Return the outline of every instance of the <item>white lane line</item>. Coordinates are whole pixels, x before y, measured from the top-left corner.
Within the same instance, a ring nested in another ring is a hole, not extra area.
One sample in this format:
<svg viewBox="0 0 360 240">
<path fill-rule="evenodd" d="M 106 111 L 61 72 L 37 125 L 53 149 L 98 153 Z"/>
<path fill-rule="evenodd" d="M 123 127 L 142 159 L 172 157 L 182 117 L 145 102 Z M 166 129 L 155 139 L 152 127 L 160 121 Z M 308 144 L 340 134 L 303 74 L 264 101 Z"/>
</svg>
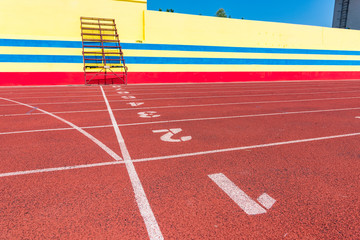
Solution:
<svg viewBox="0 0 360 240">
<path fill-rule="evenodd" d="M 199 118 L 189 119 L 184 119 L 166 120 L 160 121 L 144 122 L 132 123 L 118 124 L 119 127 L 144 125 L 159 124 L 167 123 L 182 122 L 200 121 L 213 120 L 229 119 L 244 118 L 259 117 L 274 116 L 285 115 L 302 114 L 317 113 L 328 112 L 347 111 L 360 110 L 360 107 L 356 108 L 350 108 L 336 109 L 314 110 L 307 111 L 287 112 L 265 113 L 261 114 L 241 115 L 232 116 L 214 117 Z M 20 134 L 22 133 L 45 132 L 52 131 L 73 130 L 73 128 L 52 128 L 54 129 L 49 129 L 27 130 L 22 131 L 4 132 L 0 133 L 0 135 Z M 97 126 L 93 126 L 81 127 L 83 129 L 90 129 L 103 128 L 112 127 L 112 125 L 101 125 Z M 360 118 L 359 116 L 355 118 Z"/>
<path fill-rule="evenodd" d="M 196 152 L 184 154 L 173 155 L 145 158 L 135 159 L 131 162 L 144 162 L 162 160 L 168 160 L 178 158 L 191 157 L 195 156 L 213 154 L 225 152 L 239 151 L 243 150 L 260 148 L 293 144 L 301 143 L 305 143 L 309 142 L 326 140 L 349 137 L 360 136 L 360 132 L 354 133 L 315 138 L 303 139 L 298 140 L 265 144 L 249 146 L 230 148 L 220 149 L 208 151 Z M 80 165 L 74 166 L 70 166 L 55 168 L 50 168 L 33 170 L 3 173 L 0 174 L 0 177 L 4 177 L 20 175 L 30 174 L 59 171 L 77 169 L 81 168 L 96 167 L 104 165 L 104 166 L 108 165 L 125 164 L 125 161 L 118 161 L 114 162 L 108 162 L 93 164 Z"/>
<path fill-rule="evenodd" d="M 51 99 L 56 98 L 54 99 L 63 98 L 84 98 L 91 97 L 89 98 L 97 97 L 102 98 L 102 95 L 96 94 L 98 95 L 84 95 L 84 92 L 80 92 L 78 93 L 83 95 L 69 96 L 64 95 L 58 96 L 53 96 L 55 95 L 47 96 L 43 96 L 25 97 L 13 97 L 11 98 L 15 100 L 24 99 L 45 99 L 47 98 Z M 114 94 L 109 96 L 119 96 Z"/>
<path fill-rule="evenodd" d="M 273 92 L 281 90 L 299 90 L 298 88 L 292 89 L 281 89 L 259 90 L 243 90 L 245 89 L 234 90 L 234 88 L 230 91 L 219 90 L 213 91 L 197 91 L 183 92 L 179 91 L 173 92 L 164 92 L 166 93 L 152 91 L 151 93 L 142 92 L 138 92 L 132 93 L 138 96 L 147 95 L 169 95 L 189 94 L 212 93 L 237 93 L 246 91 L 247 92 Z M 287 93 L 287 92 L 279 94 L 259 94 L 253 95 L 255 94 L 242 95 L 245 96 L 259 96 L 276 95 L 307 94 L 330 93 L 340 93 L 355 92 L 359 92 L 360 87 L 341 87 L 336 90 L 343 89 L 348 89 L 344 91 L 332 91 L 328 92 L 322 91 L 314 92 L 308 93 L 310 92 L 301 93 L 293 92 Z M 68 96 L 64 95 L 58 96 L 50 95 L 52 96 L 45 96 L 23 97 L 12 97 L 12 99 L 30 99 L 37 98 L 35 99 L 42 98 L 75 98 L 98 97 L 103 97 L 97 94 L 95 95 L 84 95 L 84 92 L 78 92 L 82 94 L 80 97 L 79 95 L 73 96 Z M 330 87 L 325 88 L 315 88 L 299 89 L 303 91 L 306 90 L 323 90 L 334 89 Z M 107 95 L 108 96 L 119 96 L 115 94 Z M 202 87 L 201 90 L 205 90 Z M 171 91 L 172 89 L 166 90 Z M 358 90 L 351 90 L 356 89 Z M 122 92 L 125 93 L 127 92 Z"/>
<path fill-rule="evenodd" d="M 132 186 L 134 191 L 135 197 L 137 203 L 147 229 L 148 233 L 150 239 L 164 239 L 148 200 L 142 185 L 128 151 L 123 137 L 121 133 L 108 101 L 102 86 L 100 86 L 110 117 L 114 130 L 116 134 L 119 145 L 123 156 L 125 165 L 129 175 Z"/>
<path fill-rule="evenodd" d="M 38 169 L 34 170 L 20 171 L 4 173 L 0 173 L 0 178 L 3 177 L 17 176 L 21 175 L 25 175 L 41 173 L 53 172 L 71 170 L 80 169 L 89 168 L 106 166 L 113 165 L 124 164 L 124 162 L 122 161 L 113 161 L 111 162 L 107 162 L 91 164 L 77 165 L 73 166 L 69 166 L 52 168 Z"/>
<path fill-rule="evenodd" d="M 60 131 L 73 130 L 77 130 L 73 128 L 54 128 L 52 129 L 46 129 L 28 130 L 21 131 L 5 132 L 0 133 L 0 135 L 6 135 L 17 134 L 30 133 L 45 132 Z M 102 125 L 98 126 L 94 126 L 80 127 L 83 129 L 90 129 L 105 128 L 112 127 L 112 125 Z"/>
<path fill-rule="evenodd" d="M 205 84 L 212 88 L 232 87 L 230 88 L 239 87 L 256 86 L 260 88 L 265 86 L 266 87 L 283 87 L 304 86 L 302 87 L 311 86 L 321 86 L 325 85 L 336 86 L 342 86 L 344 82 L 346 86 L 355 86 L 352 84 L 360 81 L 360 80 L 350 80 L 345 79 L 341 80 L 309 80 L 305 81 L 301 80 L 290 80 L 267 82 L 269 81 L 259 81 L 237 82 L 224 82 L 202 83 L 160 83 L 158 84 L 154 83 L 132 84 L 125 86 L 132 90 L 141 90 L 141 89 L 153 91 L 154 89 L 146 86 L 152 86 L 157 87 L 156 89 L 163 89 L 158 87 L 161 85 L 174 87 L 168 90 L 170 90 L 182 88 L 187 85 L 189 89 L 197 89 L 196 85 L 200 85 L 201 89 Z M 75 89 L 83 89 L 87 90 L 96 88 L 93 86 L 71 85 L 58 85 L 52 86 L 46 85 L 48 86 L 0 86 L 0 90 L 0 92 L 6 93 L 10 90 L 31 90 L 31 88 L 37 89 L 42 88 L 57 89 L 62 88 Z M 95 89 L 94 92 L 98 92 Z M 3 89 L 7 91 L 1 91 L 3 90 Z M 42 93 L 43 91 L 37 93 Z"/>
<path fill-rule="evenodd" d="M 281 89 L 287 89 L 293 87 L 338 87 L 336 86 L 345 87 L 354 87 L 358 86 L 353 84 L 348 84 L 336 83 L 332 84 L 329 82 L 320 85 L 316 83 L 306 84 L 305 85 L 303 81 L 302 84 L 288 84 L 284 85 L 284 83 L 275 84 L 269 85 L 264 82 L 259 84 L 251 86 L 246 86 L 247 84 L 234 84 L 230 85 L 225 83 L 219 84 L 212 86 L 211 85 L 207 86 L 200 86 L 202 90 L 203 89 L 224 89 L 231 88 L 254 89 L 261 89 L 270 87 L 276 89 L 274 90 Z M 93 88 L 69 87 L 64 91 L 52 91 L 50 87 L 50 91 L 44 92 L 44 89 L 40 89 L 43 91 L 39 91 L 29 92 L 29 86 L 28 89 L 18 89 L 10 87 L 10 91 L 21 91 L 19 93 L 27 94 L 44 93 L 68 93 L 70 89 L 72 93 L 96 92 L 98 92 Z M 143 90 L 149 91 L 158 90 L 164 90 L 194 89 L 198 89 L 199 86 L 172 86 L 172 88 L 152 88 L 146 87 L 148 88 L 139 87 L 135 85 L 130 85 L 126 87 L 134 91 Z M 0 93 L 9 93 L 9 88 L 4 91 L 3 92 L 0 85 Z M 83 89 L 83 91 L 75 91 L 79 89 Z M 38 90 L 37 88 L 33 90 Z M 21 90 L 26 90 L 25 92 Z M 12 93 L 18 93 L 14 92 Z"/>
<path fill-rule="evenodd" d="M 78 131 L 84 135 L 92 141 L 107 153 L 113 158 L 117 161 L 118 161 L 122 160 L 120 156 L 119 156 L 104 144 L 96 138 L 81 128 L 70 122 L 58 116 L 39 108 L 37 110 L 47 114 L 53 117 L 70 126 Z M 23 103 L 19 102 L 9 99 L 0 97 L 0 99 L 11 102 L 21 105 L 31 108 L 35 108 L 33 106 Z"/>
<path fill-rule="evenodd" d="M 271 101 L 267 101 L 249 102 L 245 102 L 235 103 L 238 104 L 257 104 L 262 103 L 266 104 L 277 103 L 301 102 L 314 101 L 321 101 L 338 100 L 359 99 L 360 97 L 338 97 L 334 98 L 330 98 L 310 99 L 283 100 Z M 193 99 L 200 99 L 209 98 L 207 99 L 216 98 L 227 98 L 242 97 L 242 95 L 229 95 L 227 96 L 210 96 L 192 97 L 188 97 L 166 98 L 155 98 L 141 99 L 137 99 L 137 101 L 141 101 L 148 100 L 146 101 L 162 100 Z M 93 103 L 102 103 L 102 101 L 81 101 L 79 102 L 61 102 L 39 103 L 31 103 L 29 104 L 42 105 L 55 105 L 72 104 Z M 123 102 L 134 101 L 132 100 L 112 100 L 111 103 L 119 102 Z M 13 106 L 17 104 L 15 104 L 2 104 L 1 106 Z"/>
<path fill-rule="evenodd" d="M 324 137 L 312 138 L 296 140 L 289 141 L 279 142 L 264 144 L 248 146 L 229 148 L 220 149 L 205 151 L 181 154 L 163 156 L 138 159 L 134 159 L 133 162 L 144 162 L 158 160 L 171 159 L 189 157 L 205 155 L 212 154 L 228 152 L 252 149 L 270 147 L 276 146 L 280 146 L 292 144 L 304 143 L 318 141 L 333 139 L 349 137 L 360 136 L 360 132 L 356 133 L 352 133 L 348 134 L 336 135 Z"/>
<path fill-rule="evenodd" d="M 208 175 L 210 179 L 214 181 L 235 203 L 246 213 L 249 215 L 253 215 L 262 214 L 266 213 L 266 210 L 253 200 L 243 191 L 238 187 L 229 179 L 223 174 L 219 173 L 220 174 L 216 174 Z"/>
<path fill-rule="evenodd" d="M 279 96 L 300 95 L 306 95 L 327 94 L 348 93 L 359 93 L 360 91 L 360 90 L 355 90 L 357 91 L 339 91 L 319 92 L 310 92 L 290 93 L 286 93 L 266 94 L 254 94 L 236 95 L 234 96 L 243 97 L 251 97 L 272 96 Z M 212 92 L 206 91 L 208 92 L 187 92 L 179 93 L 178 96 L 179 94 L 188 93 L 194 94 L 205 93 L 216 93 L 233 92 L 237 93 L 242 91 L 210 91 Z M 45 98 L 68 98 L 68 96 L 54 96 L 50 97 L 31 97 L 11 98 L 14 99 L 29 99 L 36 98 L 34 99 Z M 149 94 L 134 94 L 138 96 L 141 95 L 177 95 L 177 93 L 151 93 Z M 88 96 L 69 96 L 69 98 L 83 98 L 95 96 L 100 96 L 98 95 L 90 95 Z M 106 95 L 108 96 L 112 96 L 117 97 L 120 95 Z M 233 96 L 235 95 L 230 95 Z"/>
<path fill-rule="evenodd" d="M 217 106 L 237 105 L 258 104 L 268 104 L 274 103 L 274 101 L 262 101 L 264 102 L 243 102 L 221 103 L 205 104 L 187 105 L 171 105 L 161 106 L 145 107 L 141 107 L 125 108 L 111 109 L 114 111 L 125 111 L 138 110 L 151 109 L 182 108 L 198 107 Z M 104 109 L 96 109 L 94 110 L 82 110 L 70 111 L 52 112 L 55 114 L 71 114 L 82 113 L 101 112 L 105 112 L 108 110 Z M 284 103 L 296 101 L 297 102 L 301 101 L 302 102 L 310 101 L 314 101 L 314 99 L 304 99 L 302 100 L 291 100 L 279 101 L 275 101 L 277 103 Z M 0 117 L 8 117 L 21 116 L 25 116 L 28 114 L 24 113 L 20 113 L 22 114 L 6 114 L 0 115 Z M 31 115 L 42 115 L 45 113 L 34 113 Z M 315 99 L 316 101 L 320 101 L 324 99 Z"/>
</svg>

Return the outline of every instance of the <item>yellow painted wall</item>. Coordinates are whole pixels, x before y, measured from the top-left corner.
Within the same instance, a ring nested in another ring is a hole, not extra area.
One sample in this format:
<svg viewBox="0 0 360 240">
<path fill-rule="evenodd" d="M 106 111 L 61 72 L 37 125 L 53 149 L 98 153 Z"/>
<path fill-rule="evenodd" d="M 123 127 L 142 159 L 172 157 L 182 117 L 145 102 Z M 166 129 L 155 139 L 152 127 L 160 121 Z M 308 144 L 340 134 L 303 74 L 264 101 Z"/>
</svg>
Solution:
<svg viewBox="0 0 360 240">
<path fill-rule="evenodd" d="M 14 38 L 37 39 L 72 40 L 77 40 L 81 41 L 80 20 L 80 16 L 89 17 L 112 18 L 116 20 L 119 36 L 121 40 L 130 41 L 143 40 L 143 13 L 147 6 L 146 0 L 0 0 L 0 38 Z"/>
<path fill-rule="evenodd" d="M 145 30 L 146 42 L 173 44 L 208 45 L 213 46 L 259 47 L 264 48 L 284 48 L 317 49 L 360 50 L 360 31 L 319 27 L 313 26 L 266 22 L 232 19 L 202 16 L 172 13 L 152 11 L 145 11 Z"/>
<path fill-rule="evenodd" d="M 0 0 L 0 39 L 25 39 L 81 41 L 80 16 L 108 18 L 115 18 L 121 42 L 128 42 L 132 43 L 141 41 L 145 44 L 162 44 L 221 46 L 265 48 L 312 49 L 335 50 L 355 50 L 360 51 L 360 31 L 277 23 L 232 19 L 152 11 L 147 10 L 146 0 Z M 245 65 L 213 64 L 209 65 L 193 64 L 147 64 L 135 63 L 127 65 L 130 72 L 164 72 L 229 71 L 321 71 L 360 71 L 360 65 L 332 65 Z M 125 57 L 154 57 L 193 58 L 276 59 L 360 60 L 360 55 L 301 54 L 220 52 L 130 49 L 124 49 Z M 53 63 L 7 62 L 0 62 L 0 72 L 81 72 L 83 68 L 83 63 Z M 58 48 L 36 47 L 0 46 L 0 55 L 54 55 L 81 56 L 82 48 Z"/>
</svg>

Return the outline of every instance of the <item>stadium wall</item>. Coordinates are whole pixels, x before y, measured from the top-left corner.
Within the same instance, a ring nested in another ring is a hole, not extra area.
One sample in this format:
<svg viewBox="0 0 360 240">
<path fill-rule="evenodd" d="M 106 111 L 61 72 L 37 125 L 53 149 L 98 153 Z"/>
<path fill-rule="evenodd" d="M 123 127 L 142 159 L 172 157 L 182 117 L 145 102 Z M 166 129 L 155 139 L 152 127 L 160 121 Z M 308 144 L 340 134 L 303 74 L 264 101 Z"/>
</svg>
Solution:
<svg viewBox="0 0 360 240">
<path fill-rule="evenodd" d="M 27 85 L 80 84 L 84 82 L 81 38 L 80 33 L 80 16 L 92 17 L 115 18 L 127 65 L 129 68 L 128 83 L 212 82 L 251 81 L 360 79 L 360 31 L 288 24 L 230 19 L 152 11 L 148 11 L 145 0 L 22 0 L 3 0 L 0 12 L 0 85 Z"/>
</svg>

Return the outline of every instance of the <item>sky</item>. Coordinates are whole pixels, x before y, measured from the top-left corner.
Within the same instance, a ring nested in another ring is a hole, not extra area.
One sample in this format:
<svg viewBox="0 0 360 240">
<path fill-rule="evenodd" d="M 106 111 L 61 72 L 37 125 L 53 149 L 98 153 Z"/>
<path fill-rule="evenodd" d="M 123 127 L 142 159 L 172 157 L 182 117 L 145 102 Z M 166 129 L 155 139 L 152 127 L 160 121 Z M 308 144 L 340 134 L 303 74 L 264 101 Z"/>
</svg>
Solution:
<svg viewBox="0 0 360 240">
<path fill-rule="evenodd" d="M 164 12 L 167 9 L 174 9 L 175 12 L 180 13 L 192 14 L 199 15 L 214 16 L 216 12 L 219 8 L 223 8 L 228 16 L 231 15 L 231 17 L 241 19 L 277 22 L 289 23 L 318 26 L 331 27 L 333 15 L 335 0 L 222 0 L 218 1 L 212 0 L 148 0 L 148 10 L 159 10 L 160 7 Z"/>
</svg>

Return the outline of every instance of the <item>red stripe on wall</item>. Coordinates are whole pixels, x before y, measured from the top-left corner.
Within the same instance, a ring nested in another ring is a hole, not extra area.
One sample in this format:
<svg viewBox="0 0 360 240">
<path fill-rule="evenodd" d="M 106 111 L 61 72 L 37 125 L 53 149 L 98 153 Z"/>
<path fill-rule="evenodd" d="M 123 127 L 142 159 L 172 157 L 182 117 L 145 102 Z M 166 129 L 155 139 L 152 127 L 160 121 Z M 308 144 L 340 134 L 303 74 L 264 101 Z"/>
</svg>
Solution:
<svg viewBox="0 0 360 240">
<path fill-rule="evenodd" d="M 249 81 L 270 81 L 293 80 L 349 80 L 360 79 L 360 72 L 128 72 L 128 84 L 145 83 L 168 83 L 201 82 L 226 82 Z M 0 72 L 0 86 L 25 85 L 61 85 L 84 84 L 84 74 L 81 72 L 14 72 Z"/>
</svg>

